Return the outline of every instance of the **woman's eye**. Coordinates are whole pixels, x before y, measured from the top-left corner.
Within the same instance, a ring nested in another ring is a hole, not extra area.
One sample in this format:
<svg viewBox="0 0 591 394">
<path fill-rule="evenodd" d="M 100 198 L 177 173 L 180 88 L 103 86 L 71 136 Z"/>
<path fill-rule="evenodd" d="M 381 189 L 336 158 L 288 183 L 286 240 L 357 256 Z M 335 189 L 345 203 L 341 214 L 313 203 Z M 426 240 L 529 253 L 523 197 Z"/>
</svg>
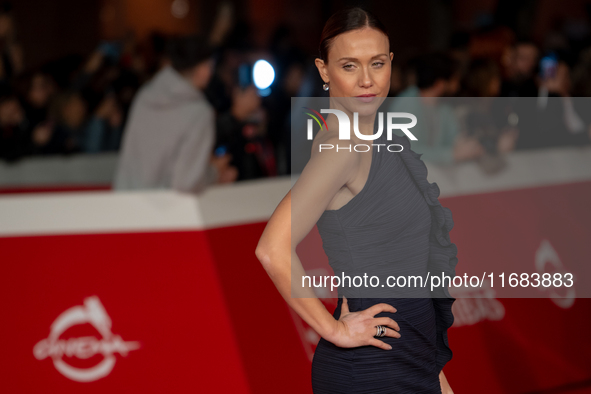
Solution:
<svg viewBox="0 0 591 394">
<path fill-rule="evenodd" d="M 374 67 L 380 68 L 385 64 L 382 62 L 377 62 L 373 63 Z"/>
<path fill-rule="evenodd" d="M 351 64 L 346 64 L 348 65 L 344 65 L 343 68 L 346 70 L 351 70 L 354 66 Z"/>
</svg>

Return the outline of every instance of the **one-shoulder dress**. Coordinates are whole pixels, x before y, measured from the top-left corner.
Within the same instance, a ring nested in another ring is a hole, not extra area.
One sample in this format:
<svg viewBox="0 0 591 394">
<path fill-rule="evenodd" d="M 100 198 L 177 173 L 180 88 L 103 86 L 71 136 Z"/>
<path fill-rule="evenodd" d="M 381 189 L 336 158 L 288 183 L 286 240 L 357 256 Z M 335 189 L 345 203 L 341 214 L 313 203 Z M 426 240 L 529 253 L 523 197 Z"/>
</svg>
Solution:
<svg viewBox="0 0 591 394">
<path fill-rule="evenodd" d="M 349 309 L 353 312 L 360 311 L 379 303 L 389 303 L 398 310 L 394 313 L 384 312 L 377 315 L 391 317 L 400 325 L 400 338 L 379 338 L 392 346 L 392 350 L 385 350 L 372 346 L 341 348 L 321 338 L 316 349 L 312 365 L 312 386 L 315 394 L 334 393 L 430 393 L 441 393 L 439 373 L 452 356 L 448 341 L 447 330 L 453 323 L 452 305 L 455 300 L 445 286 L 434 289 L 410 286 L 403 288 L 383 286 L 388 276 L 429 275 L 455 275 L 457 248 L 450 240 L 449 233 L 453 226 L 452 212 L 438 202 L 440 191 L 437 184 L 427 182 L 427 168 L 418 154 L 411 150 L 409 138 L 393 135 L 393 141 L 387 141 L 384 134 L 372 143 L 377 144 L 400 144 L 404 149 L 400 152 L 388 152 L 382 145 L 379 152 L 374 145 L 369 175 L 364 188 L 340 209 L 324 211 L 317 224 L 329 262 L 336 276 L 379 276 L 380 285 L 339 288 L 339 301 L 333 315 L 337 320 L 340 316 L 343 294 L 347 297 Z"/>
</svg>

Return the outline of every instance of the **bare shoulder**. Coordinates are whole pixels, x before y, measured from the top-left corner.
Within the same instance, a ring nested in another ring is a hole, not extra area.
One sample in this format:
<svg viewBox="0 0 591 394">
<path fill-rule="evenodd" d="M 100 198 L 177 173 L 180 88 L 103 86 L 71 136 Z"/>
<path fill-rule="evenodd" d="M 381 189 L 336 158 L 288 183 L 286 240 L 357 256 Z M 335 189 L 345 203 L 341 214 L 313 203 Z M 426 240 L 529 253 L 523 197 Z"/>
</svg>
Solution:
<svg viewBox="0 0 591 394">
<path fill-rule="evenodd" d="M 312 204 L 321 211 L 316 212 L 318 217 L 329 205 L 335 196 L 343 190 L 356 176 L 359 165 L 359 155 L 355 152 L 351 152 L 347 150 L 327 149 L 332 145 L 336 146 L 339 141 L 336 137 L 319 133 L 314 140 L 310 159 L 306 165 L 292 189 L 294 204 L 307 206 L 306 210 L 301 208 L 304 215 Z"/>
<path fill-rule="evenodd" d="M 358 159 L 356 154 L 348 151 L 332 149 L 321 149 L 323 143 L 337 145 L 338 139 L 319 133 L 314 140 L 311 157 L 291 190 L 289 199 L 291 214 L 290 218 L 292 237 L 291 241 L 296 245 L 308 234 L 331 203 L 335 196 L 345 188 L 355 174 L 358 167 Z"/>
<path fill-rule="evenodd" d="M 336 172 L 346 174 L 347 180 L 352 174 L 352 170 L 354 170 L 359 163 L 359 155 L 346 149 L 343 149 L 342 141 L 339 140 L 337 135 L 319 132 L 316 136 L 313 141 L 310 162 L 310 166 L 314 168 L 320 166 L 328 176 L 334 176 Z M 339 142 L 341 142 L 341 146 L 339 148 Z"/>
</svg>

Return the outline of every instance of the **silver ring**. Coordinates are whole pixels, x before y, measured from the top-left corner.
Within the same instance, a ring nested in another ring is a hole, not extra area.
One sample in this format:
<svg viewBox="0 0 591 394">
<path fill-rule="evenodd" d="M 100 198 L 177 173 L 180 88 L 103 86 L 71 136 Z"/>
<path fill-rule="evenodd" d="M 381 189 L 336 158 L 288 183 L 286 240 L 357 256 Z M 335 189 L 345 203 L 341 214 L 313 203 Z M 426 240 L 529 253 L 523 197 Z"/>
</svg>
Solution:
<svg viewBox="0 0 591 394">
<path fill-rule="evenodd" d="M 385 336 L 386 332 L 386 327 L 379 325 L 377 327 L 376 325 L 377 332 L 375 336 L 376 337 L 380 337 L 380 338 Z"/>
</svg>

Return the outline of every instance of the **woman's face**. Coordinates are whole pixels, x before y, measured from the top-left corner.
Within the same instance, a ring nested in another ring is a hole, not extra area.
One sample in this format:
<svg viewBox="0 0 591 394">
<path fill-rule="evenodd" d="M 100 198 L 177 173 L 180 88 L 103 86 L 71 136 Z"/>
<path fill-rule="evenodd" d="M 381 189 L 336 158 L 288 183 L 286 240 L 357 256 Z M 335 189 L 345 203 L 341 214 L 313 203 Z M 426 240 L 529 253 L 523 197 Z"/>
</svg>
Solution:
<svg viewBox="0 0 591 394">
<path fill-rule="evenodd" d="M 347 32 L 336 36 L 328 50 L 328 63 L 317 58 L 316 63 L 323 81 L 329 84 L 329 92 L 331 97 L 359 97 L 361 101 L 370 101 L 372 97 L 387 97 L 390 88 L 391 64 L 393 53 L 389 52 L 389 44 L 387 36 L 380 31 L 372 28 L 364 28 Z"/>
</svg>

